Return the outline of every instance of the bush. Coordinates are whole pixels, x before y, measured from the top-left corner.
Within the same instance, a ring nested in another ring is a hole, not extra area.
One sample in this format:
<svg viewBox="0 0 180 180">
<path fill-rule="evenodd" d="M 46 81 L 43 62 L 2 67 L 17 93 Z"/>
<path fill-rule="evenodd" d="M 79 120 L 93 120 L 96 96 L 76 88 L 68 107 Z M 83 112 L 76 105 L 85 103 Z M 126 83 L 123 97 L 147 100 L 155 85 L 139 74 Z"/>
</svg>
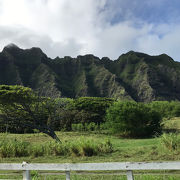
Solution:
<svg viewBox="0 0 180 180">
<path fill-rule="evenodd" d="M 79 131 L 80 132 L 84 131 L 84 127 L 82 123 L 77 123 L 79 124 L 72 124 L 72 130 L 75 131 Z"/>
<path fill-rule="evenodd" d="M 124 136 L 135 137 L 149 137 L 158 133 L 160 133 L 161 129 L 160 122 L 161 124 L 161 117 L 159 113 L 154 110 L 153 110 L 146 105 L 142 103 L 139 103 L 130 101 L 124 102 L 118 101 L 113 104 L 107 111 L 106 117 L 109 129 L 114 133 L 118 133 Z"/>
<path fill-rule="evenodd" d="M 166 118 L 179 117 L 180 115 L 180 102 L 176 101 L 170 101 L 172 102 L 164 101 L 155 101 L 150 103 L 149 102 L 149 107 L 156 111 L 157 111 L 161 114 L 162 118 Z"/>
<path fill-rule="evenodd" d="M 100 129 L 98 125 L 99 124 L 96 124 L 93 122 L 89 123 L 85 123 L 85 124 L 80 123 L 76 124 L 72 124 L 72 127 L 71 127 L 73 131 L 80 131 L 78 132 L 87 131 L 96 131 Z"/>
</svg>

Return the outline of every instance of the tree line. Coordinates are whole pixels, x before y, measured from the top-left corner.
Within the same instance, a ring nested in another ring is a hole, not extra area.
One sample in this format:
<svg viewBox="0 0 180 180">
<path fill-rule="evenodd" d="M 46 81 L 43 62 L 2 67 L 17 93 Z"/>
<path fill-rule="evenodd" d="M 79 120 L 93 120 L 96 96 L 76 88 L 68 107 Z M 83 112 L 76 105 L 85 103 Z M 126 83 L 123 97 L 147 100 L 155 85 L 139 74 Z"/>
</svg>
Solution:
<svg viewBox="0 0 180 180">
<path fill-rule="evenodd" d="M 71 131 L 75 125 L 80 124 L 82 128 L 87 126 L 91 127 L 95 125 L 97 129 L 102 127 L 112 133 L 117 133 L 124 136 L 135 137 L 149 137 L 161 133 L 162 126 L 160 125 L 163 117 L 169 118 L 177 116 L 180 116 L 180 102 L 172 101 L 173 102 L 163 101 L 156 101 L 149 103 L 145 103 L 130 101 L 123 101 L 102 97 L 82 97 L 74 99 L 45 97 L 38 94 L 31 89 L 30 88 L 17 85 L 14 86 L 10 85 L 0 85 L 0 128 L 1 132 L 22 133 L 31 133 L 37 131 L 45 133 L 58 141 L 60 141 L 55 132 L 63 130 L 67 131 Z"/>
</svg>

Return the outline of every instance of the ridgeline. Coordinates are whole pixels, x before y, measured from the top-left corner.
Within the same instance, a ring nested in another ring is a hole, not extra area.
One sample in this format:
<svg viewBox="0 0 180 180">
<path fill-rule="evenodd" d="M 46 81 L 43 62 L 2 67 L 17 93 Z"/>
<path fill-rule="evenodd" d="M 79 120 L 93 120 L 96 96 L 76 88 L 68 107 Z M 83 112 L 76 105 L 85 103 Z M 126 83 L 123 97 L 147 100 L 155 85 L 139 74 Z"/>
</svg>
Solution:
<svg viewBox="0 0 180 180">
<path fill-rule="evenodd" d="M 68 56 L 62 58 L 56 57 L 55 59 L 51 59 L 44 54 L 40 48 L 22 49 L 13 44 L 6 46 L 0 54 L 0 84 L 15 85 L 21 85 L 26 86 L 38 91 L 43 95 L 49 96 L 53 95 L 72 98 L 88 96 L 99 97 L 107 97 L 125 100 L 133 100 L 141 102 L 148 102 L 156 100 L 180 100 L 180 62 L 175 61 L 167 55 L 163 54 L 158 56 L 152 56 L 137 52 L 131 51 L 120 56 L 117 60 L 113 61 L 107 57 L 99 58 L 92 55 L 77 56 L 77 58 L 72 58 Z"/>
</svg>

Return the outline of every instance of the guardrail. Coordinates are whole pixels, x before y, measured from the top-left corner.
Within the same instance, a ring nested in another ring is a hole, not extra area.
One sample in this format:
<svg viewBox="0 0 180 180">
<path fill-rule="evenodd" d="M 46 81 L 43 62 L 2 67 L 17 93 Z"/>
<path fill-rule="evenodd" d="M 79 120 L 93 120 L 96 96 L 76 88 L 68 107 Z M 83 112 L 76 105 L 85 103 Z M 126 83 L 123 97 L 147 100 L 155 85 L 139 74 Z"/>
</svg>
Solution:
<svg viewBox="0 0 180 180">
<path fill-rule="evenodd" d="M 67 163 L 65 164 L 45 163 L 33 163 L 31 164 L 24 162 L 22 164 L 14 163 L 0 163 L 0 170 L 16 170 L 23 171 L 23 180 L 30 180 L 30 171 L 33 170 L 40 170 L 61 171 L 65 171 L 66 175 L 66 180 L 70 180 L 70 171 L 100 171 L 117 170 L 121 170 L 126 171 L 127 179 L 128 180 L 134 180 L 133 174 L 133 170 L 180 170 L 180 161 L 178 162 L 126 162 L 96 163 L 77 163 L 71 164 Z"/>
</svg>

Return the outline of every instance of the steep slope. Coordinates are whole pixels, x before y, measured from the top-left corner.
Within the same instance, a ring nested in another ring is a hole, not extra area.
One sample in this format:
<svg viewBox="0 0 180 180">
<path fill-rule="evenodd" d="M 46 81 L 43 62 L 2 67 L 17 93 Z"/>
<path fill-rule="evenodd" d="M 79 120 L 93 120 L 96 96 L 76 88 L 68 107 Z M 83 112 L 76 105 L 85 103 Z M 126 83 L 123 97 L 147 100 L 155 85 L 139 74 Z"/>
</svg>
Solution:
<svg viewBox="0 0 180 180">
<path fill-rule="evenodd" d="M 121 55 L 115 62 L 107 61 L 105 63 L 106 68 L 117 76 L 123 84 L 127 92 L 137 101 L 142 101 L 163 100 L 180 100 L 180 94 L 179 96 L 180 90 L 180 63 L 174 61 L 168 56 L 164 54 L 159 56 L 151 56 L 141 53 L 131 51 L 126 54 Z"/>
<path fill-rule="evenodd" d="M 112 97 L 118 99 L 126 99 L 146 102 L 154 100 L 180 100 L 180 63 L 175 61 L 165 54 L 158 56 L 150 56 L 146 54 L 131 51 L 120 56 L 117 60 L 113 61 L 106 57 L 100 59 L 92 55 L 79 56 L 76 58 L 72 58 L 68 56 L 61 58 L 50 59 L 38 48 L 33 48 L 24 50 L 12 44 L 7 46 L 6 46 L 0 54 L 0 84 L 19 84 L 33 88 L 43 95 L 52 96 L 58 96 L 74 98 L 82 96 Z"/>
<path fill-rule="evenodd" d="M 39 91 L 41 94 L 46 93 L 47 93 L 47 88 L 53 90 L 53 91 L 57 91 L 55 85 L 54 77 L 52 77 L 52 72 L 48 67 L 43 64 L 43 61 L 48 58 L 47 57 L 39 48 L 33 48 L 25 50 L 21 49 L 12 43 L 11 45 L 6 46 L 0 54 L 0 84 L 13 84 L 11 85 L 17 84 L 27 86 Z M 51 77 L 52 78 L 47 78 L 47 77 Z M 46 90 L 46 92 L 43 91 Z"/>
<path fill-rule="evenodd" d="M 96 57 L 92 55 L 86 55 L 84 56 L 79 56 L 76 58 L 67 57 L 63 58 L 57 58 L 54 60 L 52 60 L 45 62 L 52 69 L 53 69 L 56 74 L 57 88 L 62 92 L 62 96 L 71 97 L 73 98 L 83 96 L 88 96 L 109 97 L 113 97 L 122 99 L 127 98 L 127 99 L 131 99 L 131 98 L 125 90 L 123 86 L 116 81 L 116 76 L 107 70 L 102 63 L 99 58 Z"/>
</svg>

